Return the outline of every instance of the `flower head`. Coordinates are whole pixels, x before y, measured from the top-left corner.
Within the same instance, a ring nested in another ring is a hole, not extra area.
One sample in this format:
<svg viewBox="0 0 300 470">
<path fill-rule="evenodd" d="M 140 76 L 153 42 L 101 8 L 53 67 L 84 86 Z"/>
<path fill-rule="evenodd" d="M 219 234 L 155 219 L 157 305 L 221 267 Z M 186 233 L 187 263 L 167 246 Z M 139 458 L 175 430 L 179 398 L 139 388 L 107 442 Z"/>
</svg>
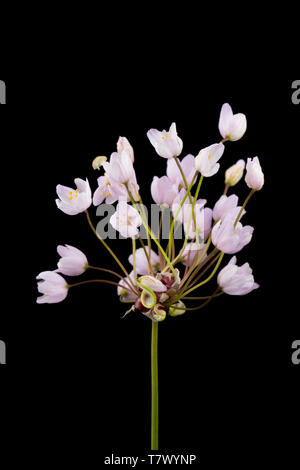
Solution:
<svg viewBox="0 0 300 470">
<path fill-rule="evenodd" d="M 46 271 L 39 274 L 36 279 L 41 280 L 38 284 L 38 291 L 44 295 L 37 298 L 36 302 L 40 304 L 45 303 L 57 303 L 62 301 L 66 298 L 68 291 L 68 286 L 64 278 L 57 273 L 52 271 Z"/>
<path fill-rule="evenodd" d="M 124 201 L 120 201 L 117 206 L 115 213 L 111 216 L 110 221 L 111 224 L 115 230 L 119 231 L 122 236 L 126 238 L 134 236 L 138 234 L 138 227 L 142 224 L 142 220 L 139 214 L 136 209 L 129 205 Z"/>
<path fill-rule="evenodd" d="M 135 256 L 136 270 L 137 274 L 142 275 L 147 275 L 148 273 L 148 261 L 145 252 L 143 248 L 136 249 Z M 150 256 L 150 262 L 153 270 L 156 272 L 159 270 L 160 264 L 160 259 L 158 255 L 152 250 L 151 249 Z M 132 266 L 133 264 L 133 255 L 132 253 L 129 257 L 129 261 Z M 148 255 L 148 250 L 147 253 Z"/>
<path fill-rule="evenodd" d="M 250 226 L 243 227 L 241 223 L 237 223 L 236 227 L 234 227 L 235 219 L 233 214 L 229 213 L 223 220 L 219 220 L 213 228 L 212 231 L 212 243 L 221 251 L 228 254 L 233 254 L 238 252 L 246 245 L 251 241 L 252 236 L 254 228 Z"/>
<path fill-rule="evenodd" d="M 224 139 L 227 139 L 232 141 L 236 141 L 242 138 L 246 131 L 247 127 L 247 123 L 246 116 L 240 113 L 234 115 L 231 106 L 226 102 L 222 107 L 220 115 L 219 125 L 219 129 L 221 134 Z"/>
<path fill-rule="evenodd" d="M 91 205 L 92 201 L 91 191 L 87 178 L 86 181 L 79 178 L 76 178 L 75 182 L 77 189 L 75 190 L 71 188 L 61 185 L 57 185 L 56 190 L 59 197 L 56 201 L 57 206 L 60 210 L 69 215 L 75 215 L 79 213 L 83 212 Z"/>
<path fill-rule="evenodd" d="M 181 187 L 185 188 L 185 183 L 183 179 L 182 175 L 174 159 L 169 159 L 167 162 L 167 175 L 172 183 L 174 184 L 177 190 Z M 187 181 L 188 185 L 190 185 L 192 181 L 193 177 L 195 173 L 195 159 L 193 155 L 189 154 L 182 159 L 180 163 L 182 169 Z"/>
<path fill-rule="evenodd" d="M 151 129 L 146 133 L 151 143 L 154 147 L 158 155 L 164 158 L 172 158 L 181 154 L 183 146 L 182 140 L 178 137 L 176 129 L 176 124 L 173 122 L 168 132 L 164 130 L 159 132 L 157 129 Z"/>
<path fill-rule="evenodd" d="M 120 190 L 116 190 L 116 185 L 111 185 L 111 184 L 106 174 L 102 176 L 101 176 L 97 179 L 98 185 L 98 187 L 95 192 L 93 196 L 93 204 L 96 206 L 100 205 L 103 201 L 105 199 L 107 204 L 112 204 L 116 201 L 117 201 L 120 195 Z M 126 198 L 125 191 L 126 188 L 124 188 L 124 198 Z"/>
<path fill-rule="evenodd" d="M 246 173 L 245 180 L 248 186 L 249 187 L 256 190 L 260 190 L 263 187 L 264 183 L 264 176 L 258 157 L 256 157 L 252 159 L 248 157 L 246 168 Z"/>
<path fill-rule="evenodd" d="M 215 205 L 213 211 L 213 218 L 215 221 L 222 220 L 229 214 L 231 214 L 232 218 L 236 219 L 240 212 L 241 208 L 238 204 L 238 196 L 234 195 L 229 196 L 223 195 L 222 195 Z M 241 218 L 246 212 L 244 209 L 240 217 Z"/>
<path fill-rule="evenodd" d="M 254 280 L 251 269 L 248 263 L 246 263 L 239 268 L 236 264 L 236 256 L 232 257 L 227 266 L 222 269 L 218 275 L 217 282 L 224 292 L 230 295 L 236 295 L 240 296 L 245 295 L 258 288 L 259 286 Z"/>
<path fill-rule="evenodd" d="M 78 249 L 72 246 L 68 245 L 63 246 L 59 245 L 57 248 L 57 252 L 61 257 L 58 263 L 58 270 L 55 271 L 68 276 L 74 276 L 81 275 L 87 269 L 88 265 L 88 261 L 84 253 Z"/>
<path fill-rule="evenodd" d="M 195 168 L 200 172 L 202 176 L 206 177 L 210 177 L 216 174 L 220 168 L 220 164 L 217 163 L 224 153 L 225 147 L 222 143 L 214 144 L 208 147 L 201 150 L 195 159 Z"/>
<path fill-rule="evenodd" d="M 153 199 L 157 205 L 164 207 L 170 207 L 172 204 L 177 194 L 173 185 L 170 179 L 166 176 L 159 178 L 156 176 L 154 176 L 151 186 L 151 194 Z"/>
<path fill-rule="evenodd" d="M 235 164 L 227 169 L 225 173 L 225 183 L 229 186 L 233 186 L 237 184 L 241 179 L 242 178 L 245 166 L 245 161 L 241 159 Z"/>
</svg>

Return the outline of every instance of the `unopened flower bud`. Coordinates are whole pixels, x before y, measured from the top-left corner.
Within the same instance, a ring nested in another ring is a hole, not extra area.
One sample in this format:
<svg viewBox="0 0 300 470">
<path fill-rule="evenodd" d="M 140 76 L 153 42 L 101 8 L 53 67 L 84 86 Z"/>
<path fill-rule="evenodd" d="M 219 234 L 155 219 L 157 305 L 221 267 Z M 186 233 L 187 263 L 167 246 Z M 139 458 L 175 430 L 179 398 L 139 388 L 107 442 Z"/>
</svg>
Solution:
<svg viewBox="0 0 300 470">
<path fill-rule="evenodd" d="M 245 166 L 245 161 L 243 160 L 239 160 L 238 162 L 226 170 L 225 175 L 225 184 L 229 186 L 233 186 L 237 184 L 241 179 L 242 178 Z"/>
<path fill-rule="evenodd" d="M 264 183 L 264 176 L 258 157 L 256 157 L 252 159 L 248 157 L 246 169 L 247 171 L 245 178 L 246 184 L 247 182 L 248 187 L 256 190 L 260 190 L 263 187 Z"/>
<path fill-rule="evenodd" d="M 185 306 L 183 302 L 181 301 L 179 301 L 175 306 L 171 306 L 169 309 L 169 315 L 173 317 L 175 317 L 181 315 L 185 313 Z"/>
<path fill-rule="evenodd" d="M 96 170 L 97 168 L 99 171 L 102 165 L 107 159 L 107 157 L 103 156 L 98 156 L 93 160 L 92 165 L 93 169 L 94 169 Z"/>
</svg>

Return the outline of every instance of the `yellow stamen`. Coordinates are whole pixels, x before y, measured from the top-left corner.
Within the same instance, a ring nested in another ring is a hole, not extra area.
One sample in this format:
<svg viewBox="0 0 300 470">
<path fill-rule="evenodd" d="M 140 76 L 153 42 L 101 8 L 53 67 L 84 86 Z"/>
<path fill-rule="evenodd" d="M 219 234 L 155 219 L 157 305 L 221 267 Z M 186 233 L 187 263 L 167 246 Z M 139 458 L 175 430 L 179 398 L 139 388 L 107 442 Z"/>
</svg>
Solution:
<svg viewBox="0 0 300 470">
<path fill-rule="evenodd" d="M 108 197 L 112 194 L 110 193 L 111 192 L 107 193 L 107 197 Z"/>
<path fill-rule="evenodd" d="M 69 199 L 72 200 L 73 198 L 73 196 L 70 196 Z"/>
</svg>

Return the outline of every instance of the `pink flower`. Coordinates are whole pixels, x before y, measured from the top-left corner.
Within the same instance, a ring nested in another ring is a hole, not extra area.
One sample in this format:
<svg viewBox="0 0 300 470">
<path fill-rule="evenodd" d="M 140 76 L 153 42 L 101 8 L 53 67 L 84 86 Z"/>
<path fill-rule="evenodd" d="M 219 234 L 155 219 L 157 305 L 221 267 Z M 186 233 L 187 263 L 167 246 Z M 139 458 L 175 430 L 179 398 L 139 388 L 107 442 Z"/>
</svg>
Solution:
<svg viewBox="0 0 300 470">
<path fill-rule="evenodd" d="M 136 270 L 137 274 L 141 275 L 145 275 L 148 274 L 148 263 L 147 258 L 145 252 L 143 248 L 140 248 L 136 250 L 135 254 Z M 159 271 L 160 263 L 160 259 L 158 255 L 152 250 L 151 249 L 150 256 L 150 261 L 151 265 L 155 272 Z M 132 253 L 129 257 L 129 261 L 132 266 L 133 264 L 133 255 Z M 146 246 L 147 255 L 148 254 L 148 250 Z"/>
<path fill-rule="evenodd" d="M 210 177 L 216 174 L 220 168 L 220 164 L 217 163 L 224 153 L 225 147 L 222 143 L 214 144 L 208 147 L 201 150 L 195 159 L 195 168 L 200 172 L 202 176 L 206 177 Z"/>
<path fill-rule="evenodd" d="M 230 212 L 223 220 L 219 220 L 213 228 L 212 231 L 212 243 L 221 251 L 228 254 L 233 254 L 238 252 L 246 245 L 251 241 L 252 236 L 254 228 L 250 226 L 243 227 L 241 223 L 237 223 L 236 227 L 234 229 L 235 217 Z"/>
<path fill-rule="evenodd" d="M 126 137 L 119 137 L 117 144 L 117 151 L 120 155 L 124 151 L 126 151 L 130 157 L 131 161 L 134 162 L 134 151 L 131 145 Z"/>
<path fill-rule="evenodd" d="M 139 214 L 136 209 L 129 205 L 124 201 L 120 201 L 117 206 L 115 213 L 111 216 L 110 221 L 111 224 L 115 230 L 119 231 L 122 236 L 126 238 L 132 237 L 138 234 L 138 227 L 142 224 L 142 220 Z"/>
<path fill-rule="evenodd" d="M 252 270 L 247 262 L 243 266 L 239 267 L 236 264 L 236 258 L 235 256 L 229 261 L 228 265 L 223 268 L 218 275 L 217 282 L 224 292 L 230 295 L 239 295 L 237 296 L 245 295 L 258 288 L 260 286 L 254 282 L 254 278 L 252 274 Z"/>
<path fill-rule="evenodd" d="M 247 161 L 246 171 L 247 171 L 245 178 L 245 180 L 248 186 L 249 187 L 256 190 L 260 190 L 263 187 L 264 183 L 264 177 L 258 157 L 256 157 L 253 159 L 248 158 Z"/>
<path fill-rule="evenodd" d="M 202 245 L 198 246 L 197 243 L 188 243 L 185 248 L 181 256 L 181 260 L 183 264 L 188 266 L 188 267 L 192 266 L 197 255 L 198 255 L 198 260 L 200 259 L 204 251 L 206 246 L 205 244 L 200 244 Z M 203 258 L 202 257 L 201 262 L 207 255 L 205 254 Z"/>
<path fill-rule="evenodd" d="M 110 161 L 102 164 L 107 174 L 109 180 L 121 184 L 128 183 L 131 179 L 135 177 L 135 173 L 131 159 L 128 153 L 124 150 L 121 154 L 115 152 L 111 154 Z"/>
<path fill-rule="evenodd" d="M 172 206 L 172 211 L 174 218 L 176 214 L 178 209 L 180 208 L 177 216 L 176 220 L 182 223 L 184 227 L 185 233 L 188 234 L 188 238 L 192 239 L 196 237 L 196 232 L 192 210 L 192 205 L 187 198 L 182 207 L 180 209 L 181 202 L 186 192 L 183 188 L 176 197 Z M 205 239 L 208 235 L 210 233 L 212 221 L 212 210 L 209 208 L 204 208 L 207 201 L 204 199 L 200 199 L 195 202 L 194 213 L 196 222 L 197 232 L 201 239 Z"/>
<path fill-rule="evenodd" d="M 153 199 L 157 205 L 165 207 L 170 207 L 172 204 L 177 193 L 176 193 L 173 185 L 170 179 L 166 176 L 159 178 L 156 176 L 154 176 L 151 186 L 151 194 Z"/>
<path fill-rule="evenodd" d="M 180 171 L 174 159 L 169 159 L 167 162 L 167 175 L 171 181 L 177 188 L 177 191 L 181 187 L 185 188 L 185 184 Z M 180 163 L 188 184 L 189 185 L 191 184 L 193 177 L 195 173 L 195 159 L 193 155 L 190 154 L 184 157 Z"/>
<path fill-rule="evenodd" d="M 88 266 L 88 261 L 84 253 L 78 249 L 72 246 L 68 245 L 63 246 L 59 245 L 57 248 L 57 252 L 61 257 L 58 263 L 58 270 L 55 271 L 68 276 L 75 276 L 80 275 L 85 272 Z"/>
<path fill-rule="evenodd" d="M 216 221 L 221 219 L 222 221 L 229 213 L 233 216 L 232 217 L 236 219 L 241 209 L 241 206 L 238 206 L 238 196 L 234 195 L 229 196 L 223 195 L 222 195 L 215 205 L 213 211 L 213 219 Z M 240 217 L 241 218 L 246 212 L 244 209 Z"/>
<path fill-rule="evenodd" d="M 97 180 L 98 183 L 98 187 L 95 192 L 93 196 L 93 204 L 96 206 L 100 205 L 103 201 L 104 199 L 106 200 L 106 204 L 112 204 L 116 201 L 118 200 L 120 192 L 110 183 L 108 178 L 107 175 L 103 175 L 105 176 L 100 176 Z M 126 200 L 126 196 L 124 192 L 124 197 Z M 126 189 L 125 187 L 124 190 Z"/>
<path fill-rule="evenodd" d="M 138 280 L 142 287 L 144 286 L 150 289 L 154 292 L 159 293 L 168 291 L 167 290 L 167 288 L 165 284 L 164 284 L 158 279 L 150 275 L 145 275 L 141 277 Z"/>
<path fill-rule="evenodd" d="M 133 196 L 135 200 L 139 200 L 138 192 L 139 188 L 137 183 L 135 171 L 130 157 L 128 153 L 124 150 L 121 154 L 114 152 L 111 156 L 109 162 L 105 162 L 103 165 L 110 185 L 111 195 L 117 196 L 119 200 L 129 201 L 130 199 L 125 186 L 125 183 L 128 184 L 129 189 Z"/>
<path fill-rule="evenodd" d="M 46 271 L 40 273 L 36 278 L 41 280 L 38 284 L 38 291 L 44 295 L 37 298 L 36 302 L 40 304 L 45 303 L 57 303 L 62 301 L 66 298 L 68 291 L 68 287 L 66 282 L 63 277 L 55 272 L 51 271 Z"/>
<path fill-rule="evenodd" d="M 119 297 L 120 295 L 122 300 L 123 299 L 127 301 L 135 300 L 137 299 L 137 295 L 130 291 L 131 285 L 133 285 L 129 282 L 129 277 L 135 286 L 134 272 L 132 270 L 129 274 L 129 276 L 125 278 L 120 281 L 117 288 L 117 293 Z M 126 280 L 127 282 L 124 281 Z"/>
<path fill-rule="evenodd" d="M 148 137 L 151 143 L 154 147 L 158 155 L 164 158 L 172 158 L 181 154 L 183 146 L 182 140 L 178 137 L 176 129 L 176 124 L 172 123 L 169 131 L 159 131 L 155 129 L 150 129 L 147 134 Z"/>
<path fill-rule="evenodd" d="M 245 114 L 233 114 L 231 106 L 226 102 L 222 107 L 220 116 L 219 125 L 219 129 L 221 134 L 224 139 L 227 139 L 232 141 L 236 141 L 242 138 L 246 131 L 247 127 L 247 122 Z"/>
<path fill-rule="evenodd" d="M 87 178 L 86 181 L 79 178 L 75 179 L 75 181 L 77 188 L 76 190 L 62 185 L 57 185 L 56 190 L 59 197 L 56 201 L 57 207 L 65 213 L 69 215 L 75 215 L 79 213 L 83 212 L 91 205 L 92 201 L 91 191 Z"/>
</svg>

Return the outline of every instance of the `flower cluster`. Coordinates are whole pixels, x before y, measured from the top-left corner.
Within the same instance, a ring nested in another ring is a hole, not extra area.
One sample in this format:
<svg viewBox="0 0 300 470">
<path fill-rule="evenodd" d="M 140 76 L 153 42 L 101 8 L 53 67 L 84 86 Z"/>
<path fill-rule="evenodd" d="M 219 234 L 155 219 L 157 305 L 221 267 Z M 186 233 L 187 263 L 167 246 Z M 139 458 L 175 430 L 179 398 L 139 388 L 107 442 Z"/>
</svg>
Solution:
<svg viewBox="0 0 300 470">
<path fill-rule="evenodd" d="M 225 293 L 229 295 L 246 295 L 258 287 L 248 263 L 238 267 L 236 255 L 232 257 L 226 266 L 218 272 L 225 255 L 234 255 L 241 251 L 252 239 L 254 228 L 249 225 L 243 225 L 241 221 L 246 212 L 245 208 L 253 194 L 264 186 L 264 177 L 258 157 L 250 158 L 246 162 L 242 159 L 225 171 L 225 185 L 223 193 L 219 195 L 213 206 L 207 208 L 207 200 L 199 197 L 204 180 L 213 176 L 219 171 L 227 142 L 240 140 L 246 132 L 247 122 L 245 114 L 234 114 L 228 103 L 221 108 L 219 127 L 222 140 L 202 148 L 196 156 L 189 154 L 180 159 L 183 149 L 183 141 L 179 136 L 174 122 L 168 131 L 148 130 L 147 137 L 159 156 L 166 159 L 166 175 L 154 176 L 151 186 L 152 199 L 161 209 L 161 223 L 165 211 L 169 211 L 171 221 L 168 239 L 164 247 L 160 231 L 156 236 L 148 224 L 134 167 L 134 150 L 126 137 L 119 137 L 117 148 L 108 159 L 104 156 L 95 157 L 92 167 L 104 173 L 97 180 L 98 186 L 93 195 L 88 180 L 75 179 L 76 189 L 60 185 L 57 186 L 57 207 L 67 215 L 85 213 L 90 227 L 121 269 L 122 274 L 106 268 L 90 266 L 84 253 L 69 245 L 57 247 L 60 257 L 57 270 L 43 272 L 38 275 L 38 290 L 43 295 L 37 298 L 37 303 L 55 303 L 64 300 L 67 295 L 69 288 L 91 282 L 99 282 L 115 285 L 121 302 L 133 304 L 127 312 L 140 312 L 155 322 L 164 320 L 167 315 L 178 316 L 189 310 L 200 309 L 213 299 Z M 109 223 L 125 238 L 132 238 L 132 249 L 128 259 L 131 268 L 130 272 L 94 228 L 88 210 L 91 205 L 97 206 L 103 203 L 117 205 Z M 92 269 L 115 276 L 117 280 L 103 279 L 82 281 L 68 285 L 63 276 L 79 276 L 88 269 Z M 189 297 L 190 293 L 199 289 L 213 278 L 217 273 L 217 287 L 210 296 Z M 250 191 L 245 201 L 241 204 L 237 195 L 227 193 L 244 177 Z M 177 250 L 174 235 L 176 223 L 182 225 L 184 237 L 181 247 Z M 140 228 L 143 224 L 148 237 L 145 244 L 140 236 Z M 192 308 L 185 305 L 188 300 L 204 301 Z M 142 246 L 136 248 L 137 239 Z M 203 278 L 210 269 L 208 276 Z"/>
</svg>

